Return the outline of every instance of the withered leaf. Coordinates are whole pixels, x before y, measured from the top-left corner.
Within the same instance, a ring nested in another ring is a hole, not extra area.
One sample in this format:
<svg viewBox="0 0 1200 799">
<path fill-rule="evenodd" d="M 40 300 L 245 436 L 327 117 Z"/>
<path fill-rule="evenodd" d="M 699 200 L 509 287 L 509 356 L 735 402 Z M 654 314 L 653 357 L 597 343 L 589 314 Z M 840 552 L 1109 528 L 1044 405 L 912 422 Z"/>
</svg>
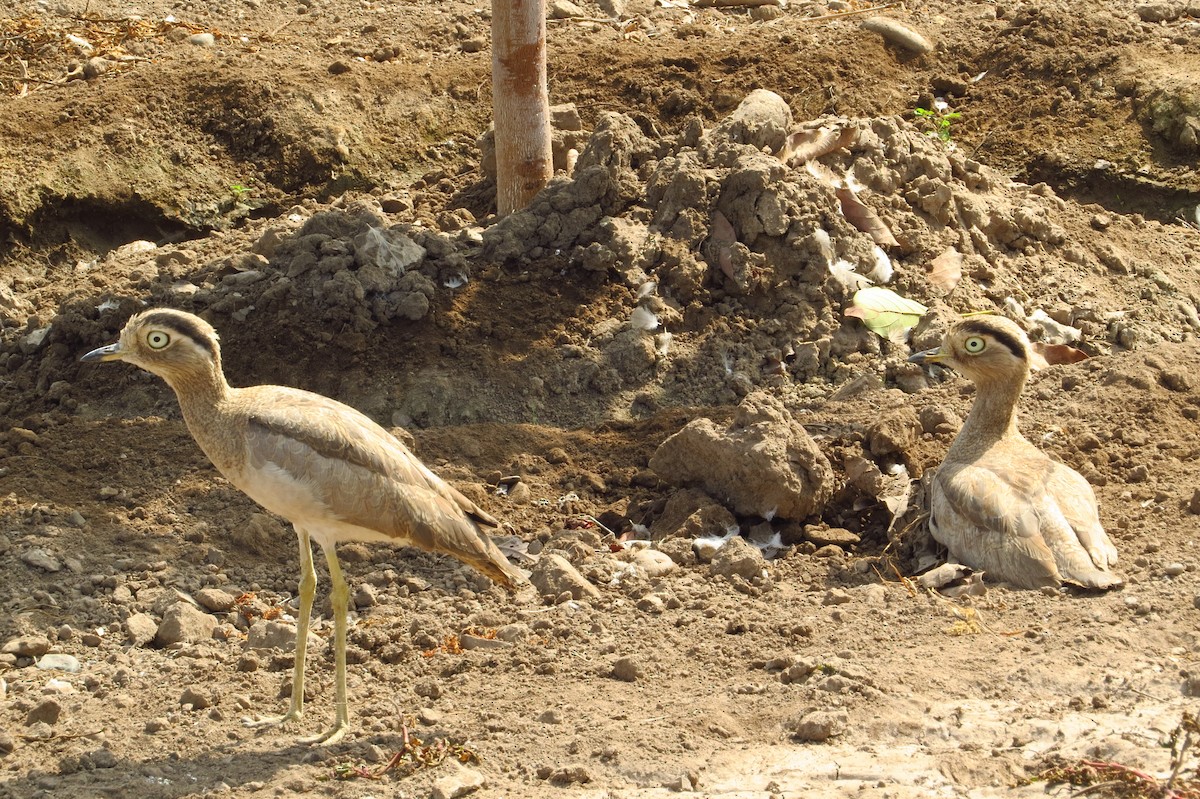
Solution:
<svg viewBox="0 0 1200 799">
<path fill-rule="evenodd" d="M 951 292 L 961 280 L 963 257 L 955 248 L 949 247 L 928 264 L 928 277 L 931 283 L 947 292 Z"/>
<path fill-rule="evenodd" d="M 841 205 L 842 212 L 846 219 L 857 229 L 868 234 L 876 244 L 882 247 L 895 247 L 900 245 L 890 230 L 874 210 L 861 201 L 850 187 L 846 186 L 835 187 L 835 193 Z"/>
<path fill-rule="evenodd" d="M 710 237 L 711 249 L 718 261 L 718 265 L 724 274 L 731 279 L 735 279 L 735 270 L 732 261 L 732 246 L 737 243 L 736 233 L 732 225 L 722 212 L 714 211 L 712 219 Z"/>
<path fill-rule="evenodd" d="M 1033 369 L 1042 369 L 1051 365 L 1076 363 L 1089 358 L 1087 354 L 1076 348 L 1062 344 L 1048 344 L 1040 341 L 1032 343 L 1031 348 L 1033 352 L 1032 365 Z"/>
<path fill-rule="evenodd" d="M 779 159 L 790 166 L 796 167 L 821 157 L 831 152 L 851 146 L 857 139 L 858 133 L 856 129 L 851 127 L 839 128 L 820 127 L 820 128 L 797 131 L 788 136 L 779 155 Z"/>
</svg>

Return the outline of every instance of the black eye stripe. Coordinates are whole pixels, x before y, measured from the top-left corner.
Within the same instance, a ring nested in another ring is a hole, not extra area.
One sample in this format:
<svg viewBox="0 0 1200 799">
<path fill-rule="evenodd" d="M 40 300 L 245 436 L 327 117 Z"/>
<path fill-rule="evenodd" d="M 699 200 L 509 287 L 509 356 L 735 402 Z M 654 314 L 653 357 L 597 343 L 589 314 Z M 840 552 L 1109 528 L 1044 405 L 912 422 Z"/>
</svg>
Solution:
<svg viewBox="0 0 1200 799">
<path fill-rule="evenodd" d="M 1023 360 L 1027 360 L 1026 348 L 1020 340 L 1008 332 L 981 321 L 964 322 L 961 329 L 969 334 L 989 336 L 1010 351 L 1014 357 Z"/>
<path fill-rule="evenodd" d="M 147 325 L 164 328 L 173 331 L 178 335 L 189 339 L 194 343 L 216 357 L 216 346 L 209 336 L 189 319 L 164 312 L 153 312 L 143 317 L 142 323 Z"/>
</svg>

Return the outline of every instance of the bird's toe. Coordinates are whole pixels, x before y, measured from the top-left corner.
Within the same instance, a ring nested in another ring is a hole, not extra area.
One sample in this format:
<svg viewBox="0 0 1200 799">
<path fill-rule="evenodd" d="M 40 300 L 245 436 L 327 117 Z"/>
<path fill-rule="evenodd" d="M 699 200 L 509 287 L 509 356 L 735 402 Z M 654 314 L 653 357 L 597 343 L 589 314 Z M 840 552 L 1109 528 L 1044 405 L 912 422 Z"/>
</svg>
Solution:
<svg viewBox="0 0 1200 799">
<path fill-rule="evenodd" d="M 292 709 L 286 714 L 279 716 L 272 716 L 257 718 L 247 716 L 241 719 L 243 726 L 250 728 L 259 729 L 276 726 L 282 726 L 290 723 L 300 721 L 303 712 Z"/>
<path fill-rule="evenodd" d="M 313 736 L 309 736 L 299 739 L 300 742 L 306 744 L 321 744 L 330 745 L 338 742 L 344 737 L 348 729 L 348 724 L 339 722 L 326 732 Z"/>
</svg>

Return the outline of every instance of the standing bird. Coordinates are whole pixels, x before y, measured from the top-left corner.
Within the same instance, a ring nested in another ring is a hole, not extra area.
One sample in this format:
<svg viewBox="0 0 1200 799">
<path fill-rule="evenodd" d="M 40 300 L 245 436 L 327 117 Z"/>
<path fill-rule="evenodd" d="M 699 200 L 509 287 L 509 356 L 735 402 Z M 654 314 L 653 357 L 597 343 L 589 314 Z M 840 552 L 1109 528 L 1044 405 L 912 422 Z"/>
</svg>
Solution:
<svg viewBox="0 0 1200 799">
<path fill-rule="evenodd" d="M 81 361 L 125 361 L 162 377 L 175 392 L 189 431 L 209 459 L 227 479 L 266 509 L 291 521 L 298 536 L 301 568 L 299 616 L 290 707 L 285 716 L 254 722 L 255 726 L 298 721 L 302 716 L 307 635 L 316 582 L 310 539 L 319 543 L 328 563 L 335 620 L 336 720 L 332 729 L 307 741 L 333 743 L 343 737 L 349 726 L 345 662 L 348 590 L 334 548 L 339 541 L 371 541 L 406 544 L 454 556 L 509 589 L 526 580 L 482 530 L 499 526 L 498 521 L 423 465 L 402 443 L 362 413 L 327 397 L 294 388 L 266 385 L 234 389 L 225 380 L 216 330 L 198 316 L 173 310 L 155 308 L 129 319 L 117 343 L 92 350 Z"/>
<path fill-rule="evenodd" d="M 1119 560 L 1117 551 L 1100 523 L 1095 495 L 1090 485 L 1077 471 L 1048 457 L 1020 434 L 1016 421 L 1016 405 L 1030 371 L 1031 351 L 1028 339 L 1019 326 L 1004 317 L 982 316 L 959 322 L 946 333 L 940 348 L 914 354 L 908 360 L 919 363 L 945 363 L 974 382 L 977 394 L 968 416 L 932 481 L 930 526 L 933 537 L 947 548 L 952 559 L 1019 587 L 1059 586 L 1064 582 L 1090 588 L 1110 589 L 1122 585 L 1122 578 L 1109 569 Z"/>
</svg>

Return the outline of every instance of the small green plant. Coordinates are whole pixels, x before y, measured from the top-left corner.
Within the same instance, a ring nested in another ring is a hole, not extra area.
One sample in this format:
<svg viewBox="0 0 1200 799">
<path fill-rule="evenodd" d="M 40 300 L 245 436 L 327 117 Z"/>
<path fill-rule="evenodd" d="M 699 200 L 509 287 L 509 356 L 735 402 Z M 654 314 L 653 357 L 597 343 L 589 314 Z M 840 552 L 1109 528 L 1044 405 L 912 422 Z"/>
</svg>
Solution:
<svg viewBox="0 0 1200 799">
<path fill-rule="evenodd" d="M 916 117 L 927 122 L 932 126 L 932 130 L 928 131 L 928 135 L 935 137 L 946 143 L 951 142 L 952 137 L 951 128 L 953 123 L 961 118 L 961 113 L 949 111 L 947 105 L 943 102 L 935 102 L 933 109 L 916 108 L 913 112 Z"/>
<path fill-rule="evenodd" d="M 239 183 L 229 186 L 230 190 L 236 198 L 241 199 L 245 195 L 253 191 L 253 188 Z"/>
</svg>

